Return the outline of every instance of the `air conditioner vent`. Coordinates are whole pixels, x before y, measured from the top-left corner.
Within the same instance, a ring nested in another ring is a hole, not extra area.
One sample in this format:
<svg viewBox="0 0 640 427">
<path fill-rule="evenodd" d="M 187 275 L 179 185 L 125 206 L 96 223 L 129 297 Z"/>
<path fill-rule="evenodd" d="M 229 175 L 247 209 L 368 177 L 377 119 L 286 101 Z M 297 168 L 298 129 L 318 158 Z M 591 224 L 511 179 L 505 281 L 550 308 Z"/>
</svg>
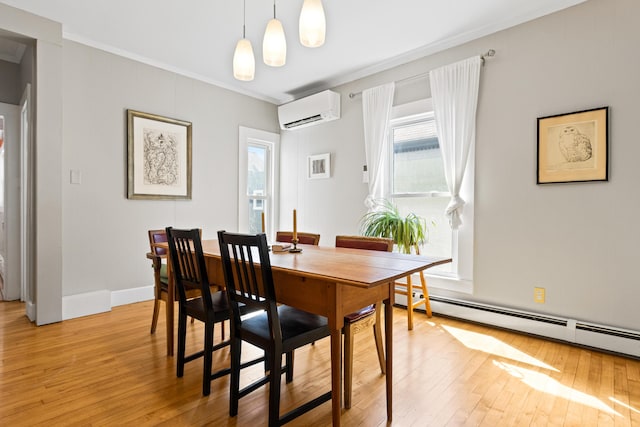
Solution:
<svg viewBox="0 0 640 427">
<path fill-rule="evenodd" d="M 322 116 L 319 114 L 313 116 L 298 120 L 294 122 L 287 123 L 283 124 L 286 129 L 295 128 L 303 125 L 322 120 Z"/>
</svg>

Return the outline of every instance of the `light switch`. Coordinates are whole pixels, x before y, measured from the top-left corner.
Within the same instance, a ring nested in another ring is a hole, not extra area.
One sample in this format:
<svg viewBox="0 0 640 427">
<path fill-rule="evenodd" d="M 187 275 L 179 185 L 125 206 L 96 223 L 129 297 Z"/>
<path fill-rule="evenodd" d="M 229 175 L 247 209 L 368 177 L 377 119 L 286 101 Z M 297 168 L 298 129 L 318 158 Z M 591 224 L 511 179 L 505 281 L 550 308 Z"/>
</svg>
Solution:
<svg viewBox="0 0 640 427">
<path fill-rule="evenodd" d="M 73 184 L 81 184 L 81 171 L 79 170 L 71 170 L 70 173 L 70 183 Z"/>
</svg>

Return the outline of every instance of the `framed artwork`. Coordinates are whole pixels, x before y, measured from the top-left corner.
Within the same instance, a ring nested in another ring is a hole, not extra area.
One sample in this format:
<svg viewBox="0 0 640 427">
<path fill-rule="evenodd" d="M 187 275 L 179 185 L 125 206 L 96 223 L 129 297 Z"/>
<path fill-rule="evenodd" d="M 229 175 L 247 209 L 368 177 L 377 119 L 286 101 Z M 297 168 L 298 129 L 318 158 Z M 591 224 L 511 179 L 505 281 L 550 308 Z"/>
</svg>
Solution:
<svg viewBox="0 0 640 427">
<path fill-rule="evenodd" d="M 127 198 L 132 199 L 153 199 L 160 200 L 191 199 L 192 157 L 192 123 L 127 109 L 128 169 L 128 185 Z"/>
<path fill-rule="evenodd" d="M 330 178 L 330 153 L 308 156 L 307 168 L 308 170 L 308 179 Z"/>
<path fill-rule="evenodd" d="M 599 108 L 558 115 L 538 118 L 537 123 L 538 144 L 537 149 L 537 184 L 574 182 L 603 181 L 608 181 L 608 107 Z"/>
</svg>

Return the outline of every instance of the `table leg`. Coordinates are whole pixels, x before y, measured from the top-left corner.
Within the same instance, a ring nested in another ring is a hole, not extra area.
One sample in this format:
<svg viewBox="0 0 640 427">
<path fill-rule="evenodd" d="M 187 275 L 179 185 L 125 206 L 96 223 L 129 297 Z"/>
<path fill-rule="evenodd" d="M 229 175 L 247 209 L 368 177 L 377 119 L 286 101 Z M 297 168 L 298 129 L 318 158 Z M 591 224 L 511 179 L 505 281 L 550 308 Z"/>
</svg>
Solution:
<svg viewBox="0 0 640 427">
<path fill-rule="evenodd" d="M 342 359 L 342 333 L 340 329 L 332 329 L 331 334 L 331 368 L 332 390 L 332 416 L 333 426 L 336 427 L 340 426 L 341 408 L 341 399 L 342 383 L 341 379 L 342 369 L 341 365 Z"/>
<path fill-rule="evenodd" d="M 408 321 L 408 330 L 413 330 L 413 316 L 414 312 L 413 293 L 413 286 L 411 276 L 410 274 L 407 278 L 407 299 Z"/>
<path fill-rule="evenodd" d="M 392 400 L 393 395 L 392 392 L 393 376 L 392 372 L 393 366 L 392 360 L 393 352 L 393 309 L 392 300 L 384 300 L 385 312 L 385 334 L 386 356 L 386 389 L 387 411 L 387 422 L 392 422 Z"/>
</svg>

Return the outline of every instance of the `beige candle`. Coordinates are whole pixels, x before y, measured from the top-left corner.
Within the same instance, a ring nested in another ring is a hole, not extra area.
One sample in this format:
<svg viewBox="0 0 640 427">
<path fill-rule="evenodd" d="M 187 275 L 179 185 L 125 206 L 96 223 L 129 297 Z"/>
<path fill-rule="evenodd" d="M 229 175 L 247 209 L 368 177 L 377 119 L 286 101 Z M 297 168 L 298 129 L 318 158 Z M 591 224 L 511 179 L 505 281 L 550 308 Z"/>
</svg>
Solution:
<svg viewBox="0 0 640 427">
<path fill-rule="evenodd" d="M 297 216 L 296 209 L 294 209 L 293 212 L 293 240 L 297 240 Z"/>
<path fill-rule="evenodd" d="M 262 212 L 261 217 L 261 227 L 262 233 L 265 233 L 265 214 L 266 213 Z"/>
</svg>

